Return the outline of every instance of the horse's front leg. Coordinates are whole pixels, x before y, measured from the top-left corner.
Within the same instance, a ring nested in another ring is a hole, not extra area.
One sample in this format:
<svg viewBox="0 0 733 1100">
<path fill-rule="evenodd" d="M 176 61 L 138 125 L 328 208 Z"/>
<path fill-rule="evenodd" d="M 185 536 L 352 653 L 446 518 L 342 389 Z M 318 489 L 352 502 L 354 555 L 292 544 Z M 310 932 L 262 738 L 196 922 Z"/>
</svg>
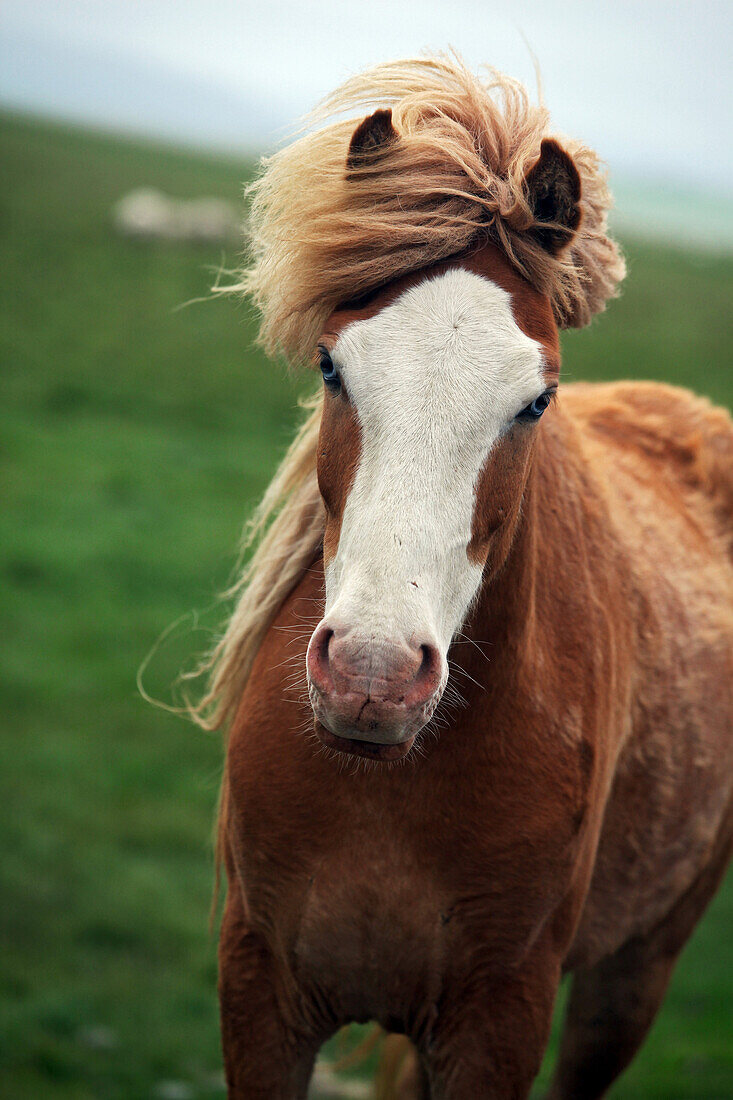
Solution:
<svg viewBox="0 0 733 1100">
<path fill-rule="evenodd" d="M 291 1001 L 283 987 L 283 976 L 278 973 L 274 958 L 263 939 L 249 930 L 245 921 L 241 896 L 236 880 L 230 883 L 221 931 L 219 951 L 219 988 L 223 1050 L 228 1100 L 299 1100 L 306 1097 L 318 1043 L 309 1039 L 294 1025 L 289 1008 Z"/>
<path fill-rule="evenodd" d="M 450 989 L 441 1007 L 428 1050 L 423 1053 L 428 1069 L 432 1099 L 444 1100 L 525 1100 L 538 1073 L 549 1034 L 554 1003 L 560 979 L 559 960 L 547 960 L 508 975 L 473 980 Z"/>
</svg>

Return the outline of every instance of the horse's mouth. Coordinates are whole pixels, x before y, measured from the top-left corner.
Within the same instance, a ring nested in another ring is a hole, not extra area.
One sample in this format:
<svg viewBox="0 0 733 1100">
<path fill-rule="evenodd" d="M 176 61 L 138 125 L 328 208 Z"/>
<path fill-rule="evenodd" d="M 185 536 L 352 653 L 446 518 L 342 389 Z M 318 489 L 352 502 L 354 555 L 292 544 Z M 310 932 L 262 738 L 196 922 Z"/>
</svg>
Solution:
<svg viewBox="0 0 733 1100">
<path fill-rule="evenodd" d="M 377 762 L 391 762 L 404 758 L 410 751 L 415 741 L 416 733 L 401 742 L 394 744 L 373 742 L 360 739 L 353 739 L 334 734 L 316 719 L 315 724 L 315 732 L 324 745 L 341 753 L 358 756 Z"/>
</svg>

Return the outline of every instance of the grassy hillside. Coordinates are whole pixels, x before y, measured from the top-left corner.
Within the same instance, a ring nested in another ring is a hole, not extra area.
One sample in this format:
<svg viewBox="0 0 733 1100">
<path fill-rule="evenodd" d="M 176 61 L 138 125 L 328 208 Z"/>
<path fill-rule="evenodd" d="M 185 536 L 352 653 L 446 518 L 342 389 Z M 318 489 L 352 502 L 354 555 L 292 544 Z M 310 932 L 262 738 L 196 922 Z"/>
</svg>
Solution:
<svg viewBox="0 0 733 1100">
<path fill-rule="evenodd" d="M 3 243 L 0 322 L 0 608 L 4 625 L 0 685 L 4 730 L 0 745 L 0 937 L 0 1090 L 4 1096 L 119 1100 L 221 1096 L 213 940 L 206 933 L 211 876 L 209 836 L 220 767 L 219 740 L 143 703 L 135 688 L 135 671 L 163 629 L 182 615 L 209 607 L 230 574 L 243 517 L 261 492 L 291 434 L 299 385 L 252 349 L 253 322 L 244 304 L 219 300 L 178 307 L 207 293 L 215 267 L 235 261 L 212 248 L 138 244 L 117 238 L 110 228 L 110 206 L 125 190 L 148 184 L 180 197 L 212 193 L 237 200 L 248 166 L 0 115 L 0 232 Z M 733 401 L 728 313 L 733 281 L 732 261 L 628 244 L 630 276 L 624 296 L 589 331 L 565 336 L 566 375 L 573 378 L 649 377 L 687 384 L 723 402 Z M 711 909 L 679 967 L 662 1015 L 638 1063 L 613 1093 L 614 1098 L 713 1099 L 733 1094 L 733 1053 L 729 1028 L 733 999 L 733 888 L 729 882 Z M 214 609 L 194 634 L 187 618 L 156 655 L 146 677 L 150 692 L 165 697 L 178 664 L 205 645 L 219 618 Z"/>
</svg>

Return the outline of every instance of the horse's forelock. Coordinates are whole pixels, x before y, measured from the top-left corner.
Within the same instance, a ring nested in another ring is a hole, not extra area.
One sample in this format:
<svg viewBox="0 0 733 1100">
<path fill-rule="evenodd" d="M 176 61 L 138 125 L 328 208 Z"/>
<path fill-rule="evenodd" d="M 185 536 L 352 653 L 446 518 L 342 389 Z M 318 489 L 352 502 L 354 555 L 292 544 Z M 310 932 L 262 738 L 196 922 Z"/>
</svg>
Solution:
<svg viewBox="0 0 733 1100">
<path fill-rule="evenodd" d="M 596 155 L 578 142 L 562 143 L 580 178 L 582 219 L 579 231 L 565 249 L 554 253 L 537 231 L 526 180 L 539 159 L 549 123 L 545 106 L 532 104 L 524 87 L 496 71 L 482 81 L 451 55 L 384 64 L 351 79 L 323 103 L 308 121 L 327 124 L 306 134 L 264 162 L 262 173 L 250 189 L 250 260 L 236 288 L 251 293 L 261 313 L 261 340 L 266 347 L 296 361 L 308 360 L 322 324 L 340 302 L 363 298 L 387 283 L 470 248 L 479 240 L 493 240 L 529 282 L 550 299 L 557 323 L 564 328 L 584 326 L 615 292 L 624 271 L 623 260 L 605 228 L 610 196 Z M 377 105 L 381 108 L 364 120 L 331 117 Z"/>
</svg>

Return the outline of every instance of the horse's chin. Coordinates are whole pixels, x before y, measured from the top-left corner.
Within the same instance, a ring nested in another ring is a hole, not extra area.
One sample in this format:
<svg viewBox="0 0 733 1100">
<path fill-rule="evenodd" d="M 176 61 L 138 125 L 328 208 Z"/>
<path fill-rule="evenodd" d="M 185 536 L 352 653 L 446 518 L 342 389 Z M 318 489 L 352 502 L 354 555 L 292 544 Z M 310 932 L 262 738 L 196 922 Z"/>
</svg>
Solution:
<svg viewBox="0 0 733 1100">
<path fill-rule="evenodd" d="M 383 743 L 345 737 L 334 734 L 316 719 L 314 726 L 316 734 L 324 745 L 329 748 L 344 754 L 361 757 L 377 762 L 392 762 L 402 759 L 409 753 L 413 746 L 416 738 L 416 733 L 397 743 Z"/>
</svg>

